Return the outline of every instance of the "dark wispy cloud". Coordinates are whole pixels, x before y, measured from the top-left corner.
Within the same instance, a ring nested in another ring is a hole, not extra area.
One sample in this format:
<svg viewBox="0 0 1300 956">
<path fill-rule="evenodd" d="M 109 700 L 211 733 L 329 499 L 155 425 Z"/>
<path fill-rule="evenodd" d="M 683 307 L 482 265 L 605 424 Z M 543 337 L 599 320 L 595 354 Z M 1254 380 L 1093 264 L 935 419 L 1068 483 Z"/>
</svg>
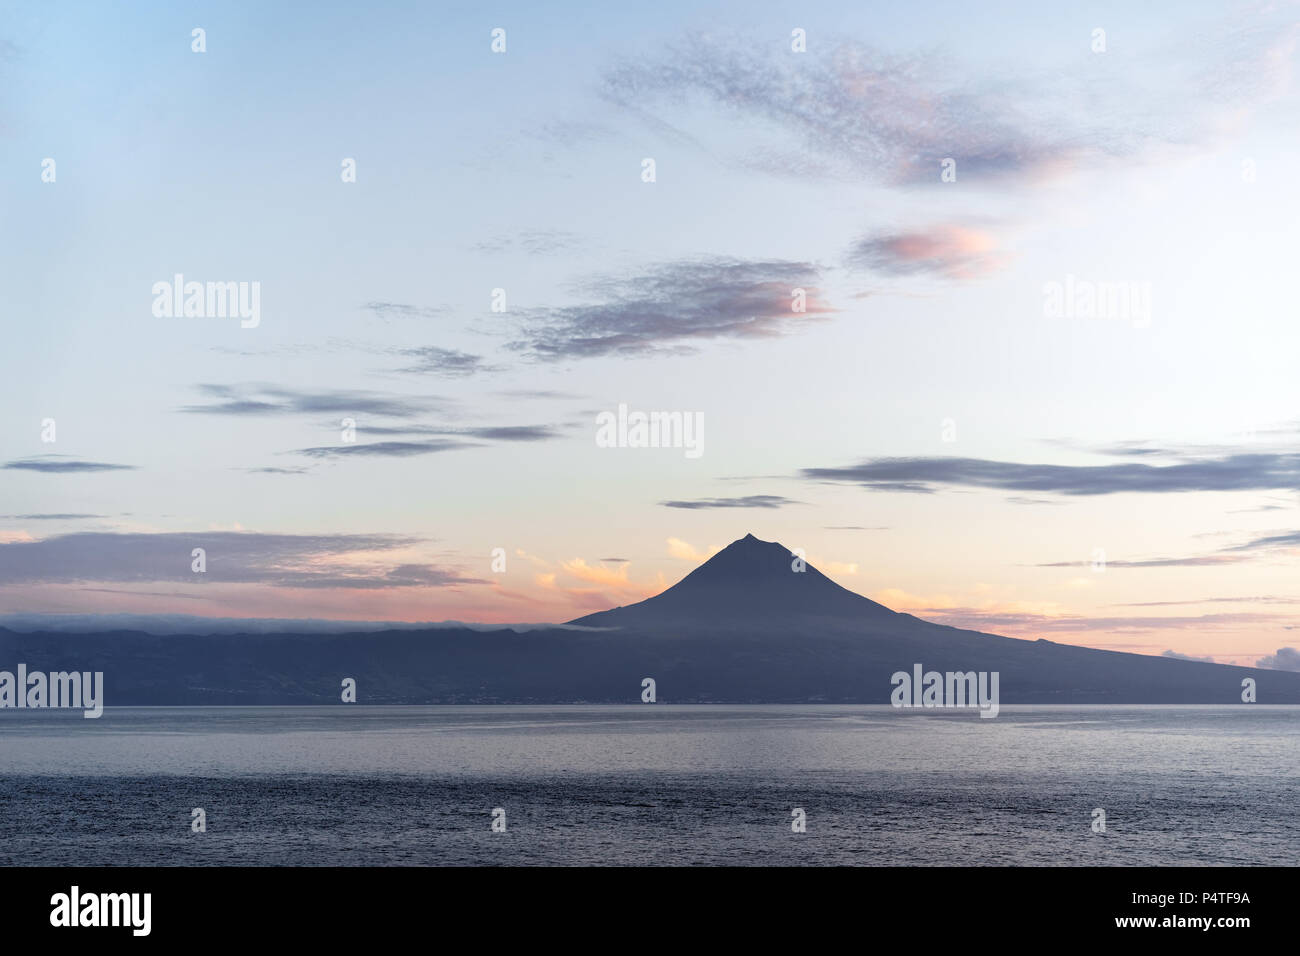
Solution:
<svg viewBox="0 0 1300 956">
<path fill-rule="evenodd" d="M 460 351 L 430 346 L 395 349 L 395 354 L 416 360 L 414 364 L 396 370 L 403 373 L 440 375 L 446 377 L 465 377 L 480 373 L 498 371 L 502 368 L 485 362 L 482 356 Z"/>
<path fill-rule="evenodd" d="M 1216 566 L 1237 563 L 1249 559 L 1244 556 L 1215 554 L 1178 557 L 1162 557 L 1133 560 L 1105 560 L 1106 569 L 1121 568 L 1187 567 Z M 1086 560 L 1065 561 L 1037 564 L 1036 567 L 1053 568 L 1075 567 L 1079 566 L 1088 567 L 1093 562 Z"/>
<path fill-rule="evenodd" d="M 1246 542 L 1223 549 L 1233 551 L 1270 550 L 1274 549 L 1300 547 L 1300 531 L 1289 531 L 1256 537 Z"/>
<path fill-rule="evenodd" d="M 802 503 L 779 495 L 750 495 L 731 498 L 706 498 L 690 500 L 671 500 L 659 502 L 661 505 L 672 508 L 691 509 L 757 508 L 774 509 L 793 504 Z"/>
<path fill-rule="evenodd" d="M 709 132 L 744 128 L 744 146 L 735 163 L 799 178 L 822 177 L 904 184 L 939 181 L 941 159 L 956 158 L 958 182 L 1026 183 L 1078 168 L 1094 169 L 1105 163 L 1167 162 L 1172 151 L 1210 148 L 1238 129 L 1253 109 L 1288 92 L 1298 25 L 1286 4 L 1258 4 L 1138 52 L 1145 69 L 1117 62 L 1118 69 L 1035 71 L 989 74 L 941 52 L 896 56 L 846 38 L 809 32 L 807 55 L 792 55 L 788 47 L 751 38 L 692 35 L 653 54 L 621 60 L 604 74 L 601 95 L 660 134 L 686 143 L 693 139 L 684 129 L 699 112 Z M 1203 108 L 1185 109 L 1189 96 Z M 701 147 L 717 152 L 712 140 Z"/>
<path fill-rule="evenodd" d="M 197 585 L 212 583 L 242 583 L 294 588 L 344 588 L 435 587 L 486 582 L 438 566 L 382 559 L 384 554 L 403 551 L 421 542 L 417 537 L 383 534 L 330 535 L 295 535 L 242 532 L 195 531 L 170 533 L 130 533 L 84 532 L 55 536 L 41 540 L 0 543 L 0 585 L 82 582 L 143 583 L 164 581 Z M 206 572 L 192 571 L 192 551 L 197 547 L 205 550 Z"/>
<path fill-rule="evenodd" d="M 23 470 L 47 473 L 87 473 L 128 470 L 135 470 L 136 466 L 81 460 L 62 455 L 48 454 L 41 456 L 16 460 L 5 463 L 2 467 L 8 470 Z"/>
<path fill-rule="evenodd" d="M 371 312 L 378 318 L 384 321 L 395 319 L 432 319 L 441 317 L 449 311 L 444 307 L 418 306 L 409 304 L 380 301 L 372 301 L 365 304 L 365 308 Z"/>
<path fill-rule="evenodd" d="M 1009 260 L 998 248 L 998 240 L 988 230 L 952 225 L 945 225 L 925 230 L 879 234 L 857 239 L 846 256 L 846 264 L 853 268 L 896 276 L 931 275 L 954 279 L 970 279 L 982 277 L 1000 268 Z"/>
<path fill-rule="evenodd" d="M 301 475 L 309 472 L 309 468 L 297 467 L 264 466 L 241 469 L 249 474 Z"/>
<path fill-rule="evenodd" d="M 664 264 L 638 276 L 596 278 L 582 285 L 582 292 L 598 300 L 592 304 L 526 312 L 519 337 L 507 346 L 537 359 L 554 360 L 612 355 L 635 356 L 668 352 L 684 353 L 705 340 L 765 338 L 784 334 L 833 311 L 819 299 L 819 269 L 812 264 L 786 261 L 748 261 L 714 258 Z M 805 312 L 794 312 L 794 289 L 805 289 Z"/>
<path fill-rule="evenodd" d="M 605 73 L 602 95 L 661 130 L 674 128 L 650 111 L 678 114 L 697 105 L 746 122 L 758 121 L 791 146 L 767 150 L 769 169 L 792 168 L 802 176 L 821 175 L 891 182 L 938 181 L 941 159 L 959 154 L 960 167 L 970 178 L 1033 174 L 1080 152 L 1080 144 L 1069 142 L 1054 123 L 1037 122 L 1024 114 L 1023 104 L 993 89 L 973 90 L 965 77 L 934 57 L 891 55 L 860 44 L 843 42 L 816 57 L 774 51 L 771 45 L 698 37 L 669 46 L 656 56 L 624 61 Z"/>
<path fill-rule="evenodd" d="M 538 389 L 507 389 L 494 393 L 503 397 L 530 400 L 550 399 L 563 400 L 581 400 L 587 398 L 584 395 L 556 390 Z"/>
<path fill-rule="evenodd" d="M 1256 661 L 1256 667 L 1270 669 L 1292 671 L 1300 671 L 1300 651 L 1292 647 L 1283 647 L 1278 649 L 1275 654 L 1266 656 Z"/>
<path fill-rule="evenodd" d="M 76 591 L 88 593 L 103 593 L 129 595 L 139 597 L 141 596 L 202 601 L 211 600 L 205 595 L 193 595 L 170 592 L 141 591 L 132 589 L 118 588 L 107 588 L 79 587 Z"/>
<path fill-rule="evenodd" d="M 337 445 L 310 447 L 297 450 L 297 454 L 319 459 L 349 457 L 371 457 L 400 458 L 418 456 L 479 446 L 475 443 L 446 440 L 429 440 L 414 442 L 393 441 L 370 443 L 341 443 Z"/>
<path fill-rule="evenodd" d="M 480 427 L 459 429 L 453 433 L 493 441 L 528 442 L 549 440 L 561 437 L 559 431 L 552 426 L 532 425 L 504 426 Z"/>
<path fill-rule="evenodd" d="M 180 410 L 187 413 L 238 416 L 251 416 L 330 413 L 347 415 L 368 414 L 397 418 L 406 418 L 427 413 L 431 410 L 445 407 L 445 400 L 435 397 L 423 397 L 349 390 L 315 391 L 294 390 L 273 385 L 242 384 L 238 385 L 202 384 L 197 389 L 214 401 L 207 404 L 183 406 Z"/>
<path fill-rule="evenodd" d="M 274 403 L 245 400 L 231 400 L 222 402 L 200 406 L 193 405 L 183 407 L 181 411 L 189 413 L 198 413 L 243 416 L 267 414 L 279 414 L 289 410 L 284 406 Z"/>
<path fill-rule="evenodd" d="M 1300 599 L 1275 596 L 1247 596 L 1243 597 L 1217 597 L 1193 599 L 1177 601 L 1136 602 L 1110 605 L 1114 607 L 1148 607 L 1193 605 L 1197 604 L 1246 603 L 1281 604 L 1285 605 L 1300 604 Z"/>
<path fill-rule="evenodd" d="M 1253 560 L 1258 556 L 1300 547 L 1300 532 L 1289 531 L 1254 537 L 1244 542 L 1223 547 L 1212 553 L 1186 556 L 1139 559 L 1106 560 L 1105 568 L 1202 567 L 1210 567 L 1237 563 Z M 1200 599 L 1206 603 L 1244 601 L 1279 603 L 1290 603 L 1289 599 L 1259 597 L 1255 598 L 1214 598 Z M 1089 560 L 1047 562 L 1035 566 L 1050 568 L 1088 566 L 1093 562 Z M 1135 604 L 1129 606 L 1156 606 L 1161 603 L 1191 604 L 1199 601 L 1151 602 L 1147 605 Z M 1214 532 L 1215 536 L 1233 532 Z"/>
<path fill-rule="evenodd" d="M 1125 441 L 1097 447 L 1093 449 L 1096 453 L 1114 457 L 1150 457 L 1174 455 L 1180 453 L 1172 448 L 1153 445 L 1144 441 Z"/>
<path fill-rule="evenodd" d="M 1231 454 L 1227 456 L 1163 465 L 1129 462 L 1083 466 L 1005 462 L 971 458 L 941 457 L 912 457 L 871 459 L 852 466 L 802 469 L 802 477 L 816 481 L 855 484 L 873 490 L 932 492 L 939 486 L 984 488 L 1081 496 L 1123 493 L 1163 493 L 1197 491 L 1246 491 L 1286 489 L 1300 486 L 1300 454 L 1278 453 Z"/>
<path fill-rule="evenodd" d="M 367 425 L 358 429 L 358 434 L 382 436 L 411 435 L 456 436 L 491 441 L 530 442 L 550 440 L 563 437 L 563 431 L 559 426 L 539 425 L 516 425 L 461 427 L 422 425 L 379 426 Z"/>
<path fill-rule="evenodd" d="M 80 513 L 38 513 L 34 514 L 22 514 L 0 515 L 0 519 L 13 520 L 62 520 L 95 519 L 108 517 L 104 515 Z"/>
</svg>

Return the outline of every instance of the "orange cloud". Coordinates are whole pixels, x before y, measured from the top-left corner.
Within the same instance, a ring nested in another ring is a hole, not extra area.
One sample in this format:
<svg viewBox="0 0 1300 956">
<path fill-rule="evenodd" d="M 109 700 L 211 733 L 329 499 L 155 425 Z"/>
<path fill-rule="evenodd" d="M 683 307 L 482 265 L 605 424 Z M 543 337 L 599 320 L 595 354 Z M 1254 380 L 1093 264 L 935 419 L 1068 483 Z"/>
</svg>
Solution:
<svg viewBox="0 0 1300 956">
<path fill-rule="evenodd" d="M 954 225 L 943 225 L 928 230 L 869 237 L 859 240 L 849 254 L 849 262 L 858 267 L 898 275 L 931 273 L 957 279 L 972 279 L 988 274 L 1005 265 L 1009 257 L 998 250 L 998 241 L 992 233 L 984 230 Z"/>
<path fill-rule="evenodd" d="M 718 546 L 713 546 L 707 552 L 700 551 L 686 541 L 670 537 L 667 541 L 669 555 L 677 559 L 698 562 L 703 562 L 721 550 Z"/>
</svg>

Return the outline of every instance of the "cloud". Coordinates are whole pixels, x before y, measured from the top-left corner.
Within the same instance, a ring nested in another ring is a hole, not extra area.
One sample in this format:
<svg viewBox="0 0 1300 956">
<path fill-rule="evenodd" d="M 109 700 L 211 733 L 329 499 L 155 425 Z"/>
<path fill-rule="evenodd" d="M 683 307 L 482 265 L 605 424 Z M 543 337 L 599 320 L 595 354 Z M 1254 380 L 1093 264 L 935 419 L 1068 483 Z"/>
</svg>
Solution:
<svg viewBox="0 0 1300 956">
<path fill-rule="evenodd" d="M 412 417 L 443 406 L 446 401 L 435 397 L 419 397 L 363 391 L 302 391 L 271 385 L 245 384 L 241 385 L 200 384 L 198 390 L 219 401 L 209 404 L 183 406 L 180 411 L 188 413 L 240 416 L 282 414 L 315 414 L 328 413 L 349 415 L 368 414 L 398 418 Z"/>
<path fill-rule="evenodd" d="M 458 436 L 493 441 L 528 442 L 550 440 L 564 437 L 559 427 L 544 425 L 515 425 L 460 427 L 419 425 L 385 426 L 366 425 L 358 428 L 358 432 L 367 435 L 411 435 Z"/>
<path fill-rule="evenodd" d="M 624 588 L 632 586 L 628 578 L 629 564 L 622 564 L 614 569 L 588 565 L 582 558 L 576 558 L 569 561 L 562 561 L 560 565 L 563 570 L 572 576 L 580 580 L 607 587 Z"/>
<path fill-rule="evenodd" d="M 1211 656 L 1200 657 L 1181 653 L 1168 649 L 1163 651 L 1161 656 L 1181 660 L 1212 663 L 1216 663 L 1215 659 Z"/>
<path fill-rule="evenodd" d="M 1257 660 L 1255 666 L 1260 668 L 1290 671 L 1300 671 L 1300 651 L 1292 647 L 1282 647 L 1273 655 L 1266 656 Z"/>
<path fill-rule="evenodd" d="M 359 579 L 354 577 L 347 580 L 351 583 L 344 586 L 359 587 L 441 587 L 460 584 L 486 584 L 490 582 L 481 579 L 465 577 L 455 571 L 427 564 L 405 563 L 387 570 L 378 578 L 362 578 L 363 583 L 356 583 Z M 327 581 L 317 586 L 338 586 Z"/>
<path fill-rule="evenodd" d="M 1114 443 L 1110 445 L 1094 448 L 1095 453 L 1115 457 L 1139 457 L 1162 456 L 1177 454 L 1174 449 L 1156 446 L 1144 441 L 1128 441 Z"/>
<path fill-rule="evenodd" d="M 1192 566 L 1216 566 L 1241 562 L 1248 559 L 1243 556 L 1222 555 L 1221 554 L 1180 557 L 1164 557 L 1134 560 L 1105 560 L 1106 569 L 1117 568 L 1185 567 Z M 1034 566 L 1047 568 L 1089 566 L 1092 562 L 1089 560 L 1042 563 Z"/>
<path fill-rule="evenodd" d="M 24 514 L 0 515 L 0 519 L 11 520 L 69 520 L 106 518 L 106 515 L 78 513 L 47 513 L 45 514 Z"/>
<path fill-rule="evenodd" d="M 575 400 L 581 400 L 587 397 L 583 395 L 556 390 L 534 389 L 510 389 L 496 392 L 497 395 L 510 398 L 533 400 L 540 399 Z"/>
<path fill-rule="evenodd" d="M 79 460 L 62 455 L 48 454 L 38 457 L 16 460 L 5 463 L 2 467 L 8 470 L 26 470 L 44 473 L 85 473 L 126 470 L 135 470 L 136 466 Z"/>
<path fill-rule="evenodd" d="M 298 535 L 221 531 L 193 531 L 166 533 L 80 532 L 31 541 L 0 543 L 0 585 L 40 583 L 96 582 L 134 583 L 169 582 L 201 586 L 216 583 L 248 583 L 284 588 L 331 588 L 372 589 L 404 587 L 439 587 L 483 582 L 444 568 L 385 557 L 411 549 L 422 540 L 411 536 L 380 534 L 332 535 Z M 201 574 L 192 570 L 192 549 L 205 549 L 206 571 Z"/>
<path fill-rule="evenodd" d="M 185 406 L 181 410 L 188 413 L 202 413 L 238 416 L 281 413 L 287 410 L 284 406 L 273 403 L 245 400 L 232 400 L 205 406 Z"/>
<path fill-rule="evenodd" d="M 1293 598 L 1274 596 L 1248 596 L 1244 597 L 1222 597 L 1202 598 L 1179 601 L 1162 601 L 1126 603 L 1110 605 L 1116 607 L 1142 607 L 1179 606 L 1201 604 L 1230 603 L 1246 603 L 1283 604 L 1283 605 L 1300 604 L 1300 598 Z"/>
<path fill-rule="evenodd" d="M 722 549 L 715 546 L 706 551 L 700 551 L 690 544 L 680 539 L 667 538 L 668 554 L 673 558 L 695 562 L 703 562 Z"/>
<path fill-rule="evenodd" d="M 1104 68 L 990 73 L 943 52 L 895 56 L 861 43 L 825 35 L 809 36 L 810 53 L 794 57 L 786 46 L 756 39 L 693 35 L 654 54 L 621 60 L 605 73 L 600 91 L 605 98 L 659 133 L 685 143 L 693 140 L 683 129 L 698 112 L 701 135 L 739 133 L 745 151 L 735 153 L 735 164 L 807 180 L 811 177 L 896 184 L 939 183 L 941 159 L 954 158 L 959 181 L 1003 185 L 1038 181 L 1077 169 L 1094 170 L 1107 164 L 1163 163 L 1173 154 L 1211 150 L 1241 131 L 1256 108 L 1289 92 L 1297 26 L 1290 4 L 1260 4 L 1190 28 L 1149 45 L 1106 54 Z M 721 150 L 712 140 L 699 146 L 713 155 Z M 1086 30 L 1078 54 L 1088 58 Z"/>
<path fill-rule="evenodd" d="M 133 589 L 111 588 L 93 588 L 88 587 L 76 589 L 84 593 L 100 593 L 161 598 L 204 601 L 211 599 L 206 596 L 183 594 L 172 592 L 164 592 L 144 591 Z"/>
<path fill-rule="evenodd" d="M 713 258 L 664 264 L 638 276 L 592 279 L 582 290 L 599 299 L 599 303 L 527 312 L 519 337 L 506 347 L 542 361 L 614 355 L 631 356 L 692 351 L 695 344 L 706 340 L 767 338 L 784 334 L 833 311 L 818 299 L 819 269 L 808 263 Z M 805 289 L 805 312 L 793 312 L 793 289 Z"/>
<path fill-rule="evenodd" d="M 625 603 L 630 599 L 639 600 L 651 597 L 664 589 L 666 584 L 661 573 L 654 581 L 643 583 L 633 582 L 629 576 L 630 566 L 628 562 L 615 562 L 615 567 L 590 566 L 582 557 L 560 562 L 560 567 L 567 575 L 593 587 L 560 587 L 570 601 L 584 607 L 593 605 L 607 607 L 614 603 Z M 555 574 L 538 576 L 538 583 L 547 588 L 554 586 Z M 615 597 L 606 596 L 611 592 Z"/>
<path fill-rule="evenodd" d="M 1224 549 L 1230 551 L 1238 551 L 1300 547 L 1300 532 L 1284 532 L 1286 533 L 1273 534 L 1255 538 L 1245 543 Z"/>
<path fill-rule="evenodd" d="M 519 426 L 495 426 L 458 429 L 455 433 L 487 440 L 515 442 L 529 442 L 549 440 L 561 437 L 560 433 L 553 427 L 540 425 L 523 425 Z"/>
<path fill-rule="evenodd" d="M 396 370 L 401 373 L 442 375 L 448 377 L 464 377 L 480 373 L 499 371 L 501 367 L 486 364 L 481 356 L 459 351 L 430 346 L 395 349 L 396 354 L 417 359 L 416 364 Z"/>
<path fill-rule="evenodd" d="M 663 506 L 682 509 L 756 508 L 775 509 L 791 504 L 802 504 L 800 502 L 777 495 L 750 495 L 736 498 L 709 498 L 690 500 L 672 500 L 659 502 Z"/>
<path fill-rule="evenodd" d="M 1134 560 L 1105 560 L 1105 568 L 1129 568 L 1219 566 L 1252 560 L 1253 556 L 1244 552 L 1257 551 L 1270 551 L 1300 547 L 1300 532 L 1287 532 L 1257 537 L 1244 543 L 1223 548 L 1214 553 L 1179 557 L 1164 557 Z M 1243 601 L 1282 603 L 1287 599 L 1271 598 L 1223 598 L 1203 600 L 1224 602 Z M 1040 563 L 1036 567 L 1071 567 L 1091 564 L 1088 560 Z M 1163 602 L 1184 604 L 1199 603 L 1195 601 Z M 1217 532 L 1213 534 L 1224 534 L 1232 532 Z M 1151 606 L 1161 602 L 1152 602 Z"/>
<path fill-rule="evenodd" d="M 1199 51 L 1205 64 L 1192 78 L 1207 100 L 1226 109 L 1216 116 L 1220 123 L 1229 126 L 1238 125 L 1250 106 L 1275 100 L 1291 90 L 1293 71 L 1292 65 L 1300 26 L 1296 20 L 1292 3 L 1277 4 L 1259 4 L 1244 11 L 1238 10 L 1229 22 L 1216 25 L 1218 29 L 1199 38 L 1201 44 L 1214 43 L 1213 47 Z M 1269 15 L 1279 18 L 1270 22 Z"/>
<path fill-rule="evenodd" d="M 898 276 L 928 274 L 953 279 L 974 279 L 990 273 L 1005 265 L 1007 257 L 998 251 L 996 239 L 987 231 L 946 224 L 929 230 L 887 234 L 861 238 L 854 243 L 846 258 L 847 264 L 854 268 Z"/>
<path fill-rule="evenodd" d="M 713 127 L 718 126 L 717 112 L 751 126 L 756 119 L 774 133 L 775 156 L 802 176 L 819 175 L 900 183 L 939 180 L 940 159 L 959 156 L 959 176 L 974 178 L 1033 175 L 1083 151 L 1082 143 L 1099 143 L 1053 130 L 1060 124 L 1025 114 L 1022 103 L 992 88 L 974 89 L 967 78 L 971 71 L 953 68 L 936 57 L 890 55 L 858 43 L 843 42 L 818 57 L 767 53 L 771 45 L 692 36 L 655 57 L 624 61 L 606 73 L 601 94 L 633 114 L 665 128 L 649 110 L 656 107 L 681 115 L 693 104 L 714 109 Z M 803 151 L 791 157 L 790 144 Z"/>
<path fill-rule="evenodd" d="M 409 319 L 425 319 L 441 317 L 448 310 L 444 307 L 415 306 L 411 304 L 376 301 L 366 303 L 365 307 L 380 319 L 387 322 L 394 318 Z"/>
<path fill-rule="evenodd" d="M 802 469 L 801 476 L 815 481 L 857 484 L 868 489 L 930 493 L 939 485 L 1084 496 L 1123 493 L 1165 493 L 1191 491 L 1233 491 L 1293 488 L 1300 484 L 1300 454 L 1259 453 L 1229 455 L 1160 466 L 1137 462 L 1084 466 L 1014 463 L 971 458 L 934 458 L 912 457 L 871 459 L 854 466 Z"/>
<path fill-rule="evenodd" d="M 267 466 L 263 467 L 247 468 L 241 470 L 251 474 L 280 474 L 287 475 L 291 474 L 296 475 L 309 473 L 309 469 L 301 467 L 286 467 Z"/>
<path fill-rule="evenodd" d="M 297 450 L 297 454 L 319 459 L 343 457 L 374 457 L 403 458 L 481 446 L 477 443 L 448 440 L 430 440 L 417 442 L 406 442 L 396 441 L 369 443 L 344 443 L 336 445 L 311 447 Z"/>
</svg>

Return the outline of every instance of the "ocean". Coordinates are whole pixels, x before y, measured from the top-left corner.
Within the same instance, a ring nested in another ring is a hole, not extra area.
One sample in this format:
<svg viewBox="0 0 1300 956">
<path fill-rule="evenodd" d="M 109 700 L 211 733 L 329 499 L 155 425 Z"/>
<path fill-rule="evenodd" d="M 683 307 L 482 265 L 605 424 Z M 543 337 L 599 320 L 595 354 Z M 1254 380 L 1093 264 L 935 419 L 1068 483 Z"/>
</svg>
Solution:
<svg viewBox="0 0 1300 956">
<path fill-rule="evenodd" d="M 95 721 L 76 711 L 0 710 L 0 863 L 9 865 L 1274 865 L 1300 863 L 1300 706 L 1004 706 L 994 720 L 969 712 L 897 711 L 887 706 L 659 705 L 109 708 Z M 204 811 L 206 832 L 192 832 L 193 809 Z M 806 832 L 792 831 L 801 809 Z"/>
</svg>

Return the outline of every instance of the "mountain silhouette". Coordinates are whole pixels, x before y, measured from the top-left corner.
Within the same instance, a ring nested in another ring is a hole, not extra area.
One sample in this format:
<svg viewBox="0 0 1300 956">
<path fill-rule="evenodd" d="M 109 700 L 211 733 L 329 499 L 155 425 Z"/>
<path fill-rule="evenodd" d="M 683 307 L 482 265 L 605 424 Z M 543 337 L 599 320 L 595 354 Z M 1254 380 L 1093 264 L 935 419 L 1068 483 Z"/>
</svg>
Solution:
<svg viewBox="0 0 1300 956">
<path fill-rule="evenodd" d="M 340 703 L 340 680 L 354 678 L 360 703 L 639 703 L 644 678 L 654 678 L 659 702 L 889 704 L 893 674 L 922 666 L 925 671 L 998 673 L 1002 704 L 1242 704 L 1243 680 L 1255 682 L 1258 703 L 1300 704 L 1300 673 L 1231 666 L 1012 638 L 932 623 L 894 611 L 837 585 L 808 564 L 802 570 L 786 547 L 746 534 L 657 596 L 550 627 L 483 629 L 448 625 L 418 629 L 278 633 L 151 634 L 107 628 L 89 633 L 0 631 L 0 666 L 25 662 L 30 671 L 103 671 L 106 706 L 136 705 Z"/>
<path fill-rule="evenodd" d="M 659 594 L 636 604 L 587 615 L 568 623 L 587 626 L 616 627 L 679 623 L 722 625 L 730 629 L 759 626 L 767 628 L 776 620 L 829 618 L 836 619 L 883 621 L 901 618 L 896 612 L 836 584 L 811 565 L 796 560 L 791 551 L 778 543 L 762 541 L 749 534 L 723 549 L 676 584 Z"/>
</svg>

